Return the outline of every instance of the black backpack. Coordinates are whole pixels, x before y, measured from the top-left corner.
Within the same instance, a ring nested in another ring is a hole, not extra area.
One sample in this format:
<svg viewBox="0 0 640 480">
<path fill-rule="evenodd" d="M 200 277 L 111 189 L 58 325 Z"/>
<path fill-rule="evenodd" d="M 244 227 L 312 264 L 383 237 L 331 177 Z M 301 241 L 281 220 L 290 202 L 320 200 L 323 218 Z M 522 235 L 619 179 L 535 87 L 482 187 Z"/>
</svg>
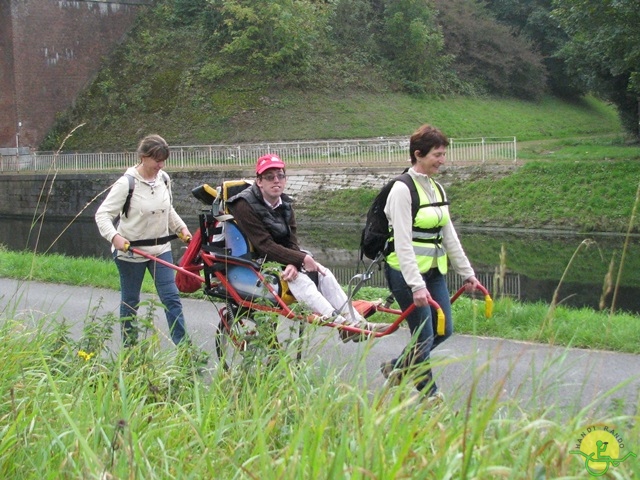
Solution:
<svg viewBox="0 0 640 480">
<path fill-rule="evenodd" d="M 393 185 L 397 181 L 401 181 L 407 185 L 410 191 L 411 197 L 412 220 L 415 218 L 420 206 L 419 196 L 414 181 L 408 173 L 404 173 L 385 184 L 377 195 L 368 211 L 365 226 L 362 231 L 360 245 L 360 258 L 362 261 L 363 255 L 372 260 L 376 260 L 381 254 L 386 256 L 393 251 L 393 246 L 386 243 L 392 234 L 389 229 L 389 223 L 384 211 L 388 195 Z M 447 205 L 446 198 L 441 186 L 436 182 L 434 182 L 440 193 L 441 198 L 446 201 L 438 202 L 438 205 Z"/>
</svg>

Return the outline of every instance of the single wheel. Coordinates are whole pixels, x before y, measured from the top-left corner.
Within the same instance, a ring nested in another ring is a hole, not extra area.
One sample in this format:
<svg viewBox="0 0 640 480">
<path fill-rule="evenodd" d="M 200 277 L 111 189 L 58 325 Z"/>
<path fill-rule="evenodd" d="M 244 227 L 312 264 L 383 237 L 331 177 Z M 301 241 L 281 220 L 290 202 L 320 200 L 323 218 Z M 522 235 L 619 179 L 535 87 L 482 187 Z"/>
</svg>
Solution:
<svg viewBox="0 0 640 480">
<path fill-rule="evenodd" d="M 229 304 L 219 309 L 220 321 L 217 328 L 215 339 L 216 352 L 223 368 L 228 369 L 234 366 L 254 366 L 261 363 L 266 365 L 273 360 L 275 354 L 281 347 L 276 334 L 276 321 L 257 319 L 255 311 L 240 309 L 237 305 Z"/>
</svg>

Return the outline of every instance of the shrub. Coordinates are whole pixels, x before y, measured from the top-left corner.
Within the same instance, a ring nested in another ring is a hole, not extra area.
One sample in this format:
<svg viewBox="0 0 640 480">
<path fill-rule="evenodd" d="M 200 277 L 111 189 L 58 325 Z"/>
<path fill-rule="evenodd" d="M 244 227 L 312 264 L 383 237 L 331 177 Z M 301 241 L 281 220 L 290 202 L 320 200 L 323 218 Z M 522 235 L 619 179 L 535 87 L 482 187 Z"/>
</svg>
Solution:
<svg viewBox="0 0 640 480">
<path fill-rule="evenodd" d="M 470 82 L 483 89 L 488 93 L 527 99 L 538 99 L 544 94 L 546 77 L 541 55 L 533 52 L 531 44 L 526 39 L 513 36 L 508 27 L 500 24 L 474 3 L 463 0 L 433 0 L 439 11 L 438 21 L 442 28 L 446 49 L 455 59 L 452 66 L 462 81 Z"/>
</svg>

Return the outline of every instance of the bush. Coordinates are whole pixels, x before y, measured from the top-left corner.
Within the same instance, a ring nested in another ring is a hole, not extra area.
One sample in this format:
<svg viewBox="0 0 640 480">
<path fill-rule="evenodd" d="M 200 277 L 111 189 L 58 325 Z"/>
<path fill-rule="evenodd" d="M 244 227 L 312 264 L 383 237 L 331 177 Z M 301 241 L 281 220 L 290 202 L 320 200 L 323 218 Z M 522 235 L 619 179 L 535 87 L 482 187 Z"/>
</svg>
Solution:
<svg viewBox="0 0 640 480">
<path fill-rule="evenodd" d="M 438 21 L 443 30 L 446 52 L 455 57 L 452 66 L 462 81 L 474 84 L 488 93 L 527 99 L 537 99 L 544 95 L 546 76 L 541 56 L 533 51 L 531 44 L 523 38 L 513 36 L 508 27 L 501 25 L 476 4 L 465 0 L 434 0 L 439 10 Z"/>
</svg>

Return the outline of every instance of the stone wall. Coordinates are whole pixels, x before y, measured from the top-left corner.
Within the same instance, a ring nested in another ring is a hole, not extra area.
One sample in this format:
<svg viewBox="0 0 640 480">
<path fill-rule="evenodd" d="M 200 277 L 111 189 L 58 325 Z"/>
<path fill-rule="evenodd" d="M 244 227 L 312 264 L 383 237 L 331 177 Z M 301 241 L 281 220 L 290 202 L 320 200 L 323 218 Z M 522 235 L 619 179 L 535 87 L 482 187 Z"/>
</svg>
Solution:
<svg viewBox="0 0 640 480">
<path fill-rule="evenodd" d="M 0 217 L 29 217 L 46 211 L 46 216 L 67 217 L 79 215 L 85 217 L 93 216 L 98 206 L 104 198 L 109 187 L 122 174 L 112 174 L 0 175 Z M 347 188 L 368 188 L 377 189 L 400 172 L 381 169 L 358 169 L 335 170 L 330 172 L 299 170 L 288 170 L 287 191 L 296 201 L 304 202 L 305 193 L 317 190 L 331 190 Z M 197 186 L 206 183 L 212 186 L 218 186 L 225 180 L 232 180 L 244 178 L 252 179 L 254 175 L 251 171 L 232 170 L 199 172 L 169 171 L 173 186 L 174 204 L 177 211 L 184 216 L 197 215 L 203 207 L 191 194 L 191 190 Z M 468 181 L 488 176 L 495 178 L 509 174 L 515 167 L 508 166 L 492 167 L 450 167 L 438 175 L 438 179 L 445 187 L 453 182 Z"/>
</svg>

